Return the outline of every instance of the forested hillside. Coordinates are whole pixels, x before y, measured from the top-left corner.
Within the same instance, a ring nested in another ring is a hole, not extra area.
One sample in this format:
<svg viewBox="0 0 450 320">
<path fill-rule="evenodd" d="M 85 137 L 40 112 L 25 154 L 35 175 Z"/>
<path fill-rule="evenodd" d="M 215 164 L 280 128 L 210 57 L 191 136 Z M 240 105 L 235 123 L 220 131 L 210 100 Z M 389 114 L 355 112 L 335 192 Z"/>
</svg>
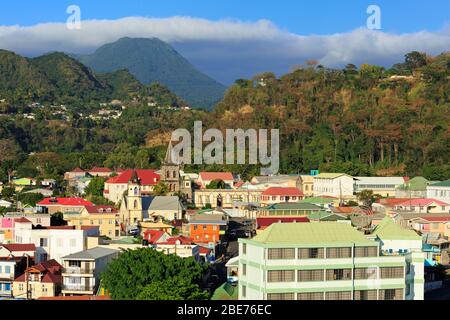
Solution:
<svg viewBox="0 0 450 320">
<path fill-rule="evenodd" d="M 437 180 L 450 178 L 450 54 L 446 53 L 433 58 L 415 52 L 406 56 L 405 62 L 388 69 L 369 65 L 356 66 L 348 65 L 342 70 L 328 69 L 312 61 L 279 78 L 270 73 L 258 75 L 253 79 L 239 79 L 227 92 L 224 98 L 212 112 L 157 107 L 183 103 L 165 88 L 158 85 L 144 87 L 124 70 L 111 75 L 96 77 L 100 87 L 105 82 L 113 92 L 128 92 L 132 98 L 127 101 L 120 117 L 102 120 L 86 117 L 99 103 L 86 104 L 83 109 L 84 116 L 80 116 L 80 107 L 68 107 L 68 116 L 62 119 L 55 116 L 51 109 L 43 108 L 35 111 L 35 119 L 25 118 L 24 114 L 32 112 L 29 108 L 5 102 L 0 103 L 0 180 L 6 181 L 8 172 L 15 170 L 18 176 L 58 177 L 66 170 L 79 166 L 86 168 L 96 165 L 112 167 L 158 167 L 163 156 L 172 130 L 179 128 L 192 128 L 194 120 L 202 120 L 205 128 L 279 128 L 281 136 L 281 173 L 308 172 L 312 169 L 346 172 L 353 175 L 423 175 L 429 179 Z M 63 87 L 48 70 L 44 81 L 37 80 L 30 62 L 19 58 L 19 68 L 21 91 L 32 95 L 49 86 Z M 230 169 L 247 177 L 260 171 L 255 166 L 190 166 L 187 170 L 211 169 L 220 171 Z M 0 97 L 16 88 L 12 83 L 6 83 L 2 75 Z M 159 96 L 159 103 L 149 103 L 147 94 Z M 13 72 L 0 63 L 2 72 Z M 58 67 L 56 71 L 67 72 Z"/>
</svg>

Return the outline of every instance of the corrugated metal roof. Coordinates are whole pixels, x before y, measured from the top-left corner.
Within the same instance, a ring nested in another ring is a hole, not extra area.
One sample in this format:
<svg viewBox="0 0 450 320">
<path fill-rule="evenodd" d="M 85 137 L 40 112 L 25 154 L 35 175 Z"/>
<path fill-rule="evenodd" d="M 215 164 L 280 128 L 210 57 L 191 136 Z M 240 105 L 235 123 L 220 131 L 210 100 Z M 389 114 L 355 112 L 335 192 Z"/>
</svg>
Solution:
<svg viewBox="0 0 450 320">
<path fill-rule="evenodd" d="M 82 260 L 84 259 L 89 260 L 93 260 L 107 256 L 120 252 L 117 250 L 100 247 L 96 247 L 91 249 L 72 254 L 64 257 L 61 259 L 71 260 L 78 259 Z"/>
<path fill-rule="evenodd" d="M 374 241 L 368 240 L 365 236 L 350 225 L 345 223 L 329 222 L 323 222 L 319 223 L 279 223 L 273 224 L 264 231 L 252 239 L 252 241 L 268 244 L 306 244 L 313 243 L 318 245 L 328 243 L 357 243 L 371 245 L 377 245 Z"/>
<path fill-rule="evenodd" d="M 398 224 L 390 217 L 386 216 L 376 227 L 373 234 L 377 236 L 381 239 L 392 240 L 421 240 L 422 238 L 415 231 L 404 228 Z"/>
</svg>

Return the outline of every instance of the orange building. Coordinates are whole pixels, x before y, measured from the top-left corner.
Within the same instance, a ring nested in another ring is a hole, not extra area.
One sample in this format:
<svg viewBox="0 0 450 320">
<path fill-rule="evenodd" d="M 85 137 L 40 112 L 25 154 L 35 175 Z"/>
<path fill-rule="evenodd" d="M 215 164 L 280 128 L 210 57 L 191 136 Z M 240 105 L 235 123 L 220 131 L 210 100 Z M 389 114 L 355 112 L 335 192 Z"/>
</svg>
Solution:
<svg viewBox="0 0 450 320">
<path fill-rule="evenodd" d="M 217 243 L 221 240 L 221 236 L 225 235 L 226 230 L 227 226 L 227 222 L 223 215 L 219 215 L 199 214 L 190 217 L 189 226 L 189 235 L 194 242 L 198 244 L 202 244 Z"/>
</svg>

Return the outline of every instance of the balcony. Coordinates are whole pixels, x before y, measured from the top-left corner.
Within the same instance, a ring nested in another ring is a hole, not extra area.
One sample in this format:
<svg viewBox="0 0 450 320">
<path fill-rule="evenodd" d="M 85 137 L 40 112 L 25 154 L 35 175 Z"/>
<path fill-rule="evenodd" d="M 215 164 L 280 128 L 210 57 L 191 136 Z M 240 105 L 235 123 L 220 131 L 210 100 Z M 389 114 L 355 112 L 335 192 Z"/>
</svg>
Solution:
<svg viewBox="0 0 450 320">
<path fill-rule="evenodd" d="M 67 267 L 69 268 L 63 268 L 62 274 L 82 274 L 93 275 L 94 273 L 94 269 L 90 268 L 71 267 Z"/>
<path fill-rule="evenodd" d="M 95 286 L 91 285 L 72 284 L 64 284 L 62 287 L 62 291 L 79 292 L 92 292 L 95 290 Z"/>
</svg>

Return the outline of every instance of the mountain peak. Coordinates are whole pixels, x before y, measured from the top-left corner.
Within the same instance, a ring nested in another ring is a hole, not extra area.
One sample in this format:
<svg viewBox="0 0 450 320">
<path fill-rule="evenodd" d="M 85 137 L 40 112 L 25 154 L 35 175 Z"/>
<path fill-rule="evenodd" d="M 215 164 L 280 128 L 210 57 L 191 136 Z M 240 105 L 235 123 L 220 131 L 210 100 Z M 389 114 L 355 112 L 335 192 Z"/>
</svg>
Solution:
<svg viewBox="0 0 450 320">
<path fill-rule="evenodd" d="M 160 83 L 166 86 L 173 92 L 185 100 L 191 105 L 195 107 L 211 108 L 216 103 L 221 100 L 225 91 L 224 86 L 198 70 L 167 43 L 157 38 L 136 38 L 124 37 L 112 43 L 106 44 L 99 48 L 91 55 L 78 56 L 80 61 L 98 73 L 106 73 L 126 69 L 140 81 L 145 84 L 150 84 L 156 82 Z"/>
</svg>

